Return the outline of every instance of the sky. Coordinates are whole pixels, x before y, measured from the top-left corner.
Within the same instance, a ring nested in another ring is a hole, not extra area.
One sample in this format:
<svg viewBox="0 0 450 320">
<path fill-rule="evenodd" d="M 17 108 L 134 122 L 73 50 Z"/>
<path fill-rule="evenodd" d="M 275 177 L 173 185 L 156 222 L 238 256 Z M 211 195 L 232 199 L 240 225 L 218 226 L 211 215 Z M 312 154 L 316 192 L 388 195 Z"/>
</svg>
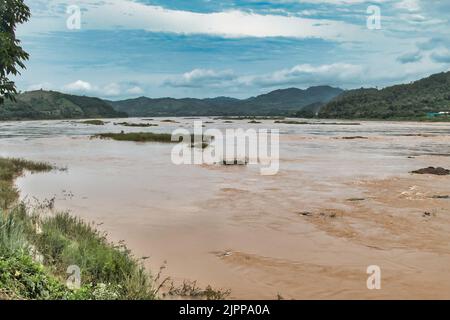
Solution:
<svg viewBox="0 0 450 320">
<path fill-rule="evenodd" d="M 435 73 L 450 70 L 450 0 L 199 0 L 25 0 L 33 13 L 30 21 L 18 27 L 17 34 L 24 48 L 30 55 L 26 70 L 14 80 L 21 91 L 45 89 L 117 100 L 142 96 L 155 97 L 204 97 L 227 96 L 245 98 L 278 89 L 292 87 L 305 88 L 318 85 L 329 85 L 346 89 L 365 87 L 381 87 L 413 81 Z"/>
</svg>

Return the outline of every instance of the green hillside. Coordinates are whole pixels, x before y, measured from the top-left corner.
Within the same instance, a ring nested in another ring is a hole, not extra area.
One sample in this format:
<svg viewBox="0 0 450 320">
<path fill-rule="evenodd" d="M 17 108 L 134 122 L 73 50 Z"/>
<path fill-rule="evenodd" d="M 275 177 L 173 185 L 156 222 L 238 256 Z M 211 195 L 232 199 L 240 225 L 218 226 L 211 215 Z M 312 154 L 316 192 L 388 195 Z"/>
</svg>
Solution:
<svg viewBox="0 0 450 320">
<path fill-rule="evenodd" d="M 319 118 L 373 119 L 391 119 L 420 120 L 424 119 L 437 120 L 450 120 L 448 116 L 431 117 L 430 113 L 446 112 L 450 111 L 450 72 L 436 74 L 413 83 L 388 87 L 381 90 L 375 89 L 360 89 L 347 91 L 324 106 L 319 112 Z"/>
<path fill-rule="evenodd" d="M 72 119 L 95 118 L 99 117 L 103 118 L 126 117 L 127 114 L 115 111 L 108 103 L 98 98 L 70 95 L 52 91 L 37 90 L 20 94 L 16 96 L 16 102 L 6 101 L 0 108 L 0 120 L 26 120 L 49 119 Z"/>
</svg>

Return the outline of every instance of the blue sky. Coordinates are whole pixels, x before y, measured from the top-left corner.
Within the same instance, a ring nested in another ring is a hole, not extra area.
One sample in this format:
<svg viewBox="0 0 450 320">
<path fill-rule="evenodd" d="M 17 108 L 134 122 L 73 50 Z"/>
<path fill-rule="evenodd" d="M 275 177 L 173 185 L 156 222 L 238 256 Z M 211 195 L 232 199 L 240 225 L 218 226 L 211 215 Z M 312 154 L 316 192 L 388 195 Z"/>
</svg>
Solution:
<svg viewBox="0 0 450 320">
<path fill-rule="evenodd" d="M 368 86 L 382 87 L 401 82 L 409 82 L 437 72 L 450 70 L 450 1 L 431 0 L 246 0 L 72 0 L 25 0 L 32 10 L 32 20 L 18 28 L 18 34 L 30 56 L 26 69 L 16 81 L 20 90 L 30 90 L 42 88 L 100 97 L 114 100 L 145 95 L 151 97 L 210 97 L 219 96 L 248 97 L 280 88 L 293 87 L 305 88 L 315 85 L 331 85 L 347 89 Z M 73 30 L 67 27 L 68 5 L 76 5 L 81 11 L 81 28 Z M 370 5 L 377 5 L 381 11 L 381 29 L 369 29 L 366 22 L 370 15 L 367 10 Z"/>
</svg>

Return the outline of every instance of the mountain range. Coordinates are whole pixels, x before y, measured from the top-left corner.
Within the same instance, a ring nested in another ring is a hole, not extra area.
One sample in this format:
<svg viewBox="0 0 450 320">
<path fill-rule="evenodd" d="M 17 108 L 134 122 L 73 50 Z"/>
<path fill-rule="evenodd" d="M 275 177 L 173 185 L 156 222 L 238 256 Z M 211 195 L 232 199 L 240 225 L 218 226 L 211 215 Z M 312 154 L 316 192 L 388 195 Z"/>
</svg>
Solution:
<svg viewBox="0 0 450 320">
<path fill-rule="evenodd" d="M 428 119 L 431 114 L 439 114 L 440 120 L 449 121 L 450 115 L 445 116 L 445 112 L 450 112 L 450 72 L 443 72 L 411 83 L 387 87 L 383 89 L 365 88 L 345 91 L 341 89 L 328 86 L 315 86 L 304 90 L 296 88 L 281 89 L 246 99 L 223 97 L 201 99 L 189 98 L 153 98 L 143 97 L 118 101 L 110 101 L 91 97 L 71 95 L 57 92 L 40 90 L 22 93 L 16 96 L 16 102 L 6 101 L 0 108 L 0 120 L 16 120 L 86 118 L 102 118 L 176 116 L 288 116 L 312 118 L 370 119 L 405 120 L 419 120 Z"/>
<path fill-rule="evenodd" d="M 276 90 L 268 93 L 242 100 L 228 97 L 221 97 L 202 99 L 185 98 L 183 99 L 165 98 L 153 99 L 145 97 L 114 102 L 108 101 L 114 109 L 121 112 L 125 112 L 134 117 L 153 116 L 248 116 L 266 116 L 291 115 L 309 105 L 318 103 L 323 104 L 328 102 L 339 95 L 343 93 L 342 89 L 325 86 L 316 86 L 304 90 L 296 88 L 292 88 Z"/>
</svg>

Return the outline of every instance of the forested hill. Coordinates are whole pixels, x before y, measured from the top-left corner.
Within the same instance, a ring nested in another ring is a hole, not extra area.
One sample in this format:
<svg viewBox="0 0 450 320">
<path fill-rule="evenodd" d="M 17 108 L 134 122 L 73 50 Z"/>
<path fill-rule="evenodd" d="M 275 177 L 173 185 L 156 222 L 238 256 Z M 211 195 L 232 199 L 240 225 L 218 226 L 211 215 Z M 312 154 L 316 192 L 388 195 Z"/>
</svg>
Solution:
<svg viewBox="0 0 450 320">
<path fill-rule="evenodd" d="M 104 118 L 127 117 L 127 114 L 115 110 L 106 102 L 98 98 L 94 98 L 83 96 L 70 95 L 52 91 L 37 90 L 23 93 L 16 96 L 17 102 L 7 101 L 2 105 L 0 105 L 0 120 L 27 120 L 50 119 L 71 119 L 94 118 Z"/>
<path fill-rule="evenodd" d="M 427 78 L 422 79 L 409 84 L 399 85 L 388 87 L 381 90 L 375 89 L 360 89 L 347 91 L 324 106 L 319 110 L 319 118 L 374 119 L 419 119 L 426 118 L 427 114 L 450 111 L 450 72 L 446 72 L 433 75 Z"/>
</svg>

